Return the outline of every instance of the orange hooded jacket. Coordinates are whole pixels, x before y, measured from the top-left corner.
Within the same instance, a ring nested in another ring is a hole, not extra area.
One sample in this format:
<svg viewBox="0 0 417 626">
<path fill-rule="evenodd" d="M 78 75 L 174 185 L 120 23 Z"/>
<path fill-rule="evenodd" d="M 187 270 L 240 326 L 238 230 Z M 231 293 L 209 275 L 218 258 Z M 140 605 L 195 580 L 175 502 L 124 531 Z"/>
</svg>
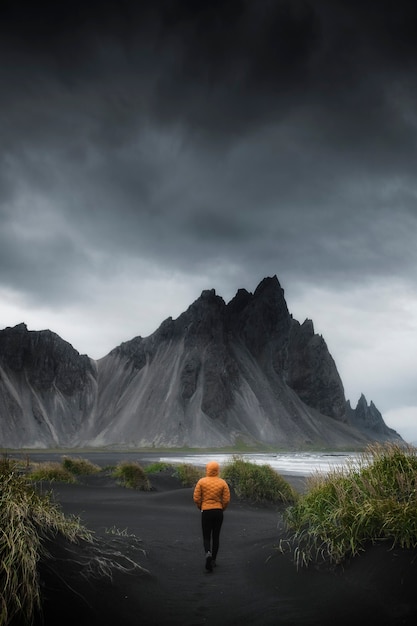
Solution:
<svg viewBox="0 0 417 626">
<path fill-rule="evenodd" d="M 230 502 L 230 490 L 225 480 L 219 477 L 219 465 L 215 460 L 206 464 L 206 476 L 200 479 L 197 483 L 194 490 L 193 499 L 197 507 L 202 511 L 212 509 L 220 509 L 225 510 Z"/>
</svg>

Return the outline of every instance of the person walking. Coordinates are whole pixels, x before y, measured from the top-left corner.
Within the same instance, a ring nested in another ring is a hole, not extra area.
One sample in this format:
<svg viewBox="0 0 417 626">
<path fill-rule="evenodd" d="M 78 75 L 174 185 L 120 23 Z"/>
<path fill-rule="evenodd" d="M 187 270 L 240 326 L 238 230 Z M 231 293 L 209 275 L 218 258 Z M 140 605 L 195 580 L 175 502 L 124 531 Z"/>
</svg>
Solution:
<svg viewBox="0 0 417 626">
<path fill-rule="evenodd" d="M 220 533 L 223 521 L 223 513 L 230 501 L 230 491 L 227 482 L 219 476 L 220 470 L 218 462 L 213 461 L 206 464 L 206 476 L 200 479 L 196 484 L 193 495 L 193 499 L 196 505 L 201 512 L 202 516 L 202 525 L 203 543 L 205 554 L 205 564 L 206 570 L 211 571 L 216 564 L 216 559 L 219 548 L 219 543 Z"/>
</svg>

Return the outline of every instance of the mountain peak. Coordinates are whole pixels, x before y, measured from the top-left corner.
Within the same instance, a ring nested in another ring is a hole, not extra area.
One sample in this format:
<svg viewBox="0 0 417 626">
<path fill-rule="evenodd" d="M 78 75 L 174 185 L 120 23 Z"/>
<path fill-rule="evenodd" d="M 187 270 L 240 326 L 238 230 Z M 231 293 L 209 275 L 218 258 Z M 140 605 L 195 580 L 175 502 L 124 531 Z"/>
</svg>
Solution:
<svg viewBox="0 0 417 626">
<path fill-rule="evenodd" d="M 258 296 L 266 292 L 275 291 L 283 291 L 276 275 L 270 277 L 265 277 L 258 285 L 255 291 L 254 296 Z"/>
<path fill-rule="evenodd" d="M 177 319 L 167 318 L 153 334 L 145 338 L 138 336 L 122 344 L 97 362 L 79 354 L 72 346 L 50 331 L 29 332 L 24 324 L 0 332 L 0 437 L 5 447 L 94 446 L 224 447 L 243 442 L 251 446 L 307 447 L 312 445 L 330 447 L 364 446 L 375 438 L 381 441 L 402 438 L 385 426 L 379 412 L 362 397 L 355 412 L 346 402 L 342 382 L 323 338 L 314 334 L 313 321 L 307 320 L 301 325 L 290 316 L 277 276 L 263 278 L 253 293 L 241 288 L 227 305 L 214 289 L 206 289 Z"/>
</svg>

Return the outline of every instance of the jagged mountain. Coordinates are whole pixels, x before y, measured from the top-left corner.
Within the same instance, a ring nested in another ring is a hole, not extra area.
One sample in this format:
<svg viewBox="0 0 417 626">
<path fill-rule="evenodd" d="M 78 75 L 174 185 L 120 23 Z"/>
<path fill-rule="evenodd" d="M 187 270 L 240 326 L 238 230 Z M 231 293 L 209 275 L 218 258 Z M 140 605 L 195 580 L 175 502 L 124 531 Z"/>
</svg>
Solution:
<svg viewBox="0 0 417 626">
<path fill-rule="evenodd" d="M 0 447 L 96 446 L 225 447 L 241 442 L 281 447 L 362 447 L 373 441 L 402 441 L 401 437 L 387 426 L 373 403 L 368 407 L 365 397 L 361 397 L 355 410 L 346 401 L 342 382 L 323 337 L 315 334 L 312 321 L 298 322 L 290 315 L 279 280 L 275 277 L 263 279 L 253 294 L 241 288 L 228 304 L 212 290 L 206 290 L 176 321 L 168 317 L 152 335 L 145 338 L 139 336 L 121 344 L 98 362 L 78 353 L 72 346 L 50 331 L 28 331 L 24 324 L 0 331 Z"/>
<path fill-rule="evenodd" d="M 24 323 L 11 328 L 0 331 L 0 447 L 47 447 L 53 445 L 69 445 L 79 440 L 79 434 L 95 407 L 98 393 L 97 384 L 97 368 L 95 362 L 87 356 L 79 354 L 72 346 L 50 331 L 28 331 Z"/>
</svg>

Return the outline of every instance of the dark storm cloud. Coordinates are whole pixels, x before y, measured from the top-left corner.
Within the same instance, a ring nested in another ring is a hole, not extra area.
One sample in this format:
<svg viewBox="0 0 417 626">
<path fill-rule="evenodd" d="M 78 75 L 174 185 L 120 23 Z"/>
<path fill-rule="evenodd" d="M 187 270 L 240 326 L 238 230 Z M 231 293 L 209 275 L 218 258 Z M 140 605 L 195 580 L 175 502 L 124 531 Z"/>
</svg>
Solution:
<svg viewBox="0 0 417 626">
<path fill-rule="evenodd" d="M 325 141 L 350 144 L 366 128 L 376 142 L 378 125 L 383 123 L 389 142 L 407 141 L 403 108 L 415 84 L 413 68 L 416 57 L 416 43 L 412 26 L 416 20 L 416 8 L 413 2 L 384 3 L 316 2 L 289 1 L 285 2 L 227 0 L 218 2 L 162 2 L 72 3 L 50 6 L 48 11 L 39 11 L 39 5 L 29 4 L 23 12 L 22 5 L 12 5 L 10 18 L 3 20 L 2 54 L 10 82 L 8 92 L 24 95 L 36 105 L 68 107 L 76 113 L 104 125 L 97 130 L 96 141 L 120 132 L 120 139 L 126 138 L 126 129 L 138 123 L 137 116 L 143 114 L 166 124 L 181 124 L 204 133 L 214 133 L 217 141 L 251 131 L 273 121 L 284 121 L 288 115 L 308 110 L 304 124 L 319 122 Z M 62 113 L 57 109 L 57 120 L 50 114 L 51 132 Z M 389 136 L 392 126 L 397 131 Z"/>
<path fill-rule="evenodd" d="M 402 272 L 406 262 L 399 247 L 415 230 L 416 82 L 414 70 L 417 46 L 414 34 L 417 12 L 414 2 L 353 2 L 252 1 L 235 0 L 218 2 L 170 1 L 164 2 L 4 3 L 0 26 L 1 80 L 0 114 L 1 198 L 12 229 L 4 233 L 10 279 L 19 282 L 36 257 L 41 276 L 48 258 L 58 259 L 76 284 L 81 266 L 93 272 L 92 259 L 111 273 L 115 254 L 156 259 L 191 272 L 219 257 L 243 265 L 249 256 L 257 279 L 272 267 L 287 267 L 289 273 L 334 278 Z M 47 219 L 52 206 L 63 218 L 49 238 L 22 236 L 23 213 L 16 208 L 25 203 L 34 221 Z M 403 233 L 393 211 L 410 227 Z"/>
</svg>

